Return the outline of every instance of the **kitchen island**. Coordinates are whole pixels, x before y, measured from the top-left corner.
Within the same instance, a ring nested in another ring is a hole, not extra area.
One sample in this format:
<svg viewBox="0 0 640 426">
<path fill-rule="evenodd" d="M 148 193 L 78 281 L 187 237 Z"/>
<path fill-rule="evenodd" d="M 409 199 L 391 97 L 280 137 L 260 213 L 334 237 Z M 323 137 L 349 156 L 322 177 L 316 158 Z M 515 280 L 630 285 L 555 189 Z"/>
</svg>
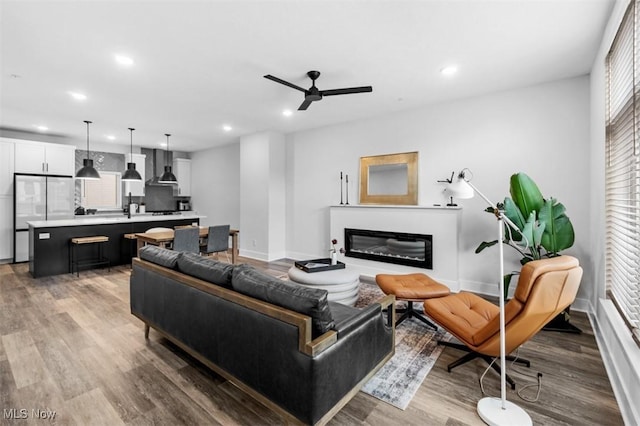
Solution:
<svg viewBox="0 0 640 426">
<path fill-rule="evenodd" d="M 64 220 L 34 221 L 29 222 L 29 271 L 34 278 L 69 273 L 70 269 L 69 259 L 71 238 L 101 235 L 109 238 L 108 242 L 104 243 L 103 254 L 110 262 L 111 266 L 129 263 L 136 250 L 135 242 L 124 238 L 124 234 L 141 233 L 152 227 L 164 227 L 173 229 L 175 226 L 199 224 L 202 217 L 188 212 L 188 214 L 156 215 L 134 215 L 129 218 L 125 216 L 86 217 Z M 89 257 L 94 255 L 88 250 L 80 256 Z"/>
</svg>

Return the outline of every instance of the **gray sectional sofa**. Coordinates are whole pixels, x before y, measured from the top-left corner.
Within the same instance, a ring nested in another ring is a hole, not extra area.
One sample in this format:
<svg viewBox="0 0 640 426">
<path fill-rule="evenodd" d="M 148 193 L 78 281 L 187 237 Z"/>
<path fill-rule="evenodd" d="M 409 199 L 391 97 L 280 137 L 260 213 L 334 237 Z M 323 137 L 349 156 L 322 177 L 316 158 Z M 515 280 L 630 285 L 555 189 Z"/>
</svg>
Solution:
<svg viewBox="0 0 640 426">
<path fill-rule="evenodd" d="M 131 312 L 145 323 L 145 335 L 152 328 L 253 397 L 281 414 L 288 423 L 324 424 L 340 410 L 394 353 L 394 327 L 381 310 L 394 308 L 394 297 L 386 297 L 362 310 L 327 300 L 327 291 L 304 287 L 268 276 L 248 265 L 233 266 L 193 254 L 181 253 L 146 245 L 140 252 L 140 258 L 134 259 L 130 282 Z"/>
</svg>

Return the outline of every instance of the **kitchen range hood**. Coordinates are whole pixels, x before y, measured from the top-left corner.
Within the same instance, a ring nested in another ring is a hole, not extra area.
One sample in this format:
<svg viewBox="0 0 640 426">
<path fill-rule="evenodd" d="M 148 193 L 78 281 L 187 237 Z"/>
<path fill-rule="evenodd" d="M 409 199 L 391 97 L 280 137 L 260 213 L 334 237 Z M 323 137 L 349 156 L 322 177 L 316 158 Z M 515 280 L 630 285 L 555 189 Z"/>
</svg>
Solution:
<svg viewBox="0 0 640 426">
<path fill-rule="evenodd" d="M 164 172 L 164 166 L 167 164 L 172 164 L 173 153 L 160 149 L 148 149 L 142 148 L 141 152 L 146 155 L 146 159 L 150 159 L 151 163 L 146 165 L 146 170 L 152 170 L 152 177 L 145 182 L 145 185 L 162 186 L 172 186 L 171 184 L 161 183 L 159 181 L 160 177 Z"/>
</svg>

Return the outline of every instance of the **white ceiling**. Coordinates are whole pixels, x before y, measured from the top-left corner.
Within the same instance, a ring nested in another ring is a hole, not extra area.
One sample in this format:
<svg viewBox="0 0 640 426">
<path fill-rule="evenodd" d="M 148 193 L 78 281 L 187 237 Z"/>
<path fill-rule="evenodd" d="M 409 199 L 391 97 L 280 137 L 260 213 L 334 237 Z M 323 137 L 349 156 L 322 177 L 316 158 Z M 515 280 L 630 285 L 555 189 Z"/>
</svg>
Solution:
<svg viewBox="0 0 640 426">
<path fill-rule="evenodd" d="M 240 136 L 268 129 L 286 133 L 369 117 L 379 116 L 440 102 L 580 75 L 588 74 L 614 0 L 408 1 L 71 1 L 0 1 L 1 52 L 0 127 L 37 131 L 34 125 L 47 125 L 50 133 L 66 136 L 82 145 L 86 139 L 85 120 L 92 120 L 91 141 L 109 142 L 104 135 L 114 135 L 118 139 L 109 143 L 129 144 L 128 127 L 135 127 L 134 146 L 158 147 L 171 132 L 170 149 L 193 151 L 237 141 Z M 307 89 L 311 84 L 305 73 L 311 69 L 323 72 L 316 84 L 321 90 L 372 84 L 373 93 L 332 96 L 312 104 L 307 111 L 296 112 L 304 94 L 261 77 L 269 73 Z M 116 52 L 133 57 L 135 65 L 125 69 L 114 62 Z M 460 69 L 454 77 L 441 76 L 440 68 L 453 63 Z M 89 99 L 78 103 L 68 95 L 69 90 L 85 93 Z M 291 118 L 281 115 L 284 108 L 295 110 Z M 230 133 L 222 129 L 223 123 L 234 127 Z"/>
</svg>

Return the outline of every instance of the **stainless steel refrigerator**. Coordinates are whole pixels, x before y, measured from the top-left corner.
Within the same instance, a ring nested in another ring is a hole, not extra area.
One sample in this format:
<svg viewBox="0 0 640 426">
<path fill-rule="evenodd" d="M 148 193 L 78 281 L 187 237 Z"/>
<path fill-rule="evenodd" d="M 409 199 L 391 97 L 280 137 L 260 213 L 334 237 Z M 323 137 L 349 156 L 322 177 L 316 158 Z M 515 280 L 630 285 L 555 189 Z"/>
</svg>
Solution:
<svg viewBox="0 0 640 426">
<path fill-rule="evenodd" d="M 29 260 L 28 221 L 34 221 L 70 219 L 74 219 L 74 192 L 75 188 L 73 177 L 69 176 L 39 175 L 15 173 L 14 181 L 14 262 L 23 262 Z"/>
</svg>

